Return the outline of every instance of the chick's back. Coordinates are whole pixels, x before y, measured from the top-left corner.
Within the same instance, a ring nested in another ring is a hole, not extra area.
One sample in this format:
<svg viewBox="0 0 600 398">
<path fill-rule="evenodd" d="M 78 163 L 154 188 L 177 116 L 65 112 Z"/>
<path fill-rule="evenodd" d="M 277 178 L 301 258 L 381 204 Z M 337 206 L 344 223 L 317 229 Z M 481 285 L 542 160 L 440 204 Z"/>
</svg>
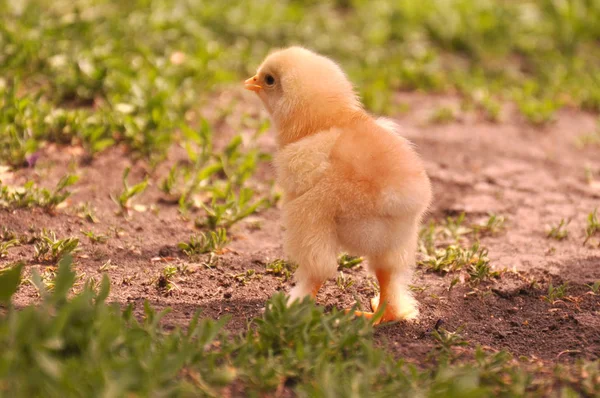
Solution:
<svg viewBox="0 0 600 398">
<path fill-rule="evenodd" d="M 306 201 L 310 201 L 309 197 L 314 198 L 314 206 L 326 208 L 327 212 L 336 218 L 348 220 L 372 216 L 387 218 L 418 217 L 429 205 L 431 198 L 431 188 L 422 161 L 409 142 L 388 127 L 383 127 L 371 119 L 364 121 L 355 121 L 346 127 L 335 127 L 304 138 L 286 146 L 275 156 L 274 162 L 277 170 L 278 183 L 283 188 L 287 202 L 304 195 Z M 308 197 L 304 194 L 312 192 Z"/>
<path fill-rule="evenodd" d="M 334 180 L 339 216 L 348 217 L 370 214 L 383 217 L 419 216 L 428 207 L 431 200 L 431 187 L 421 159 L 409 142 L 387 126 L 383 126 L 370 118 L 358 122 L 342 130 L 332 148 L 330 154 L 331 173 Z"/>
</svg>

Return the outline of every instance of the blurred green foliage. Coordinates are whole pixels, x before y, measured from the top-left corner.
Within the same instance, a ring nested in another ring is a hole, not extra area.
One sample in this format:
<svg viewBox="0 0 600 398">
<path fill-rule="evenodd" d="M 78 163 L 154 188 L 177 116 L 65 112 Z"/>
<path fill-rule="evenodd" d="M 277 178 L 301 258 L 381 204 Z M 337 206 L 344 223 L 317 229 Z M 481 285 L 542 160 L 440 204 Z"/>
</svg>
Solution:
<svg viewBox="0 0 600 398">
<path fill-rule="evenodd" d="M 600 110 L 600 46 L 600 3 L 596 0 L 547 0 L 525 1 L 469 0 L 413 0 L 281 1 L 270 0 L 217 2 L 197 0 L 138 0 L 119 2 L 104 0 L 0 0 L 0 87 L 4 87 L 0 125 L 0 156 L 20 165 L 26 152 L 31 152 L 37 139 L 81 141 L 92 154 L 116 142 L 124 142 L 142 156 L 159 156 L 172 140 L 173 132 L 185 119 L 186 111 L 210 101 L 210 93 L 227 84 L 239 84 L 241 78 L 250 75 L 270 49 L 299 43 L 335 58 L 343 65 L 357 86 L 367 106 L 377 112 L 393 113 L 397 110 L 390 96 L 397 90 L 456 91 L 494 118 L 498 115 L 494 99 L 515 101 L 524 115 L 535 124 L 550 121 L 555 110 L 566 104 L 596 111 Z"/>
<path fill-rule="evenodd" d="M 600 391 L 600 368 L 598 362 L 580 362 L 566 370 L 556 367 L 554 379 L 542 365 L 515 362 L 506 352 L 488 353 L 478 348 L 471 363 L 456 362 L 458 348 L 467 344 L 458 333 L 438 330 L 431 333 L 436 344 L 431 356 L 436 359 L 423 369 L 397 360 L 373 343 L 373 327 L 363 318 L 355 319 L 339 311 L 328 313 L 307 300 L 288 307 L 281 293 L 269 300 L 264 315 L 254 321 L 246 335 L 228 336 L 222 329 L 227 320 L 200 319 L 198 312 L 186 327 L 167 332 L 161 328 L 160 321 L 168 310 L 157 313 L 146 303 L 142 314 L 136 317 L 132 303 L 122 310 L 117 303 L 107 304 L 110 283 L 106 274 L 99 284 L 90 281 L 75 295 L 70 294 L 76 279 L 71 267 L 71 258 L 67 256 L 60 262 L 52 291 L 47 291 L 39 275 L 34 271 L 31 280 L 39 290 L 42 299 L 39 305 L 16 309 L 10 303 L 10 298 L 18 286 L 22 264 L 0 272 L 0 300 L 9 304 L 0 314 L 0 397 L 131 396 L 221 396 L 237 391 L 249 396 L 292 389 L 300 397 L 365 396 L 374 397 L 409 396 L 448 397 L 508 396 L 547 396 L 552 390 L 568 397 L 576 393 L 595 397 Z"/>
<path fill-rule="evenodd" d="M 49 212 L 53 212 L 57 206 L 64 202 L 72 193 L 66 189 L 78 181 L 79 177 L 74 175 L 66 175 L 61 178 L 53 190 L 37 187 L 33 181 L 29 181 L 22 187 L 15 188 L 4 185 L 0 182 L 0 209 L 5 208 L 24 208 L 39 207 Z"/>
</svg>

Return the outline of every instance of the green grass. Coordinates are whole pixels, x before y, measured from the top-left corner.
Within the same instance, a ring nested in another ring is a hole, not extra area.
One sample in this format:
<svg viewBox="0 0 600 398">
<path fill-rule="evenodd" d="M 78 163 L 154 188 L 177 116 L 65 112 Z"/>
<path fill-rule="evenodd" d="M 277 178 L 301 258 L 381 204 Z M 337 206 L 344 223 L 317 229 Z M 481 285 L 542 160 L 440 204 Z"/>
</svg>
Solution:
<svg viewBox="0 0 600 398">
<path fill-rule="evenodd" d="M 247 285 L 252 280 L 257 279 L 261 279 L 262 275 L 257 273 L 254 269 L 250 269 L 238 274 L 229 274 L 230 278 L 231 277 L 237 282 L 242 285 Z"/>
<path fill-rule="evenodd" d="M 547 232 L 547 237 L 560 241 L 566 239 L 568 236 L 568 231 L 567 227 L 571 221 L 569 220 L 561 219 L 558 224 L 550 227 Z"/>
<path fill-rule="evenodd" d="M 501 216 L 491 215 L 486 223 L 467 225 L 465 212 L 455 217 L 448 216 L 440 222 L 430 221 L 429 224 L 423 225 L 419 233 L 419 251 L 427 256 L 431 256 L 435 254 L 436 250 L 441 248 L 439 244 L 448 243 L 454 247 L 458 244 L 463 243 L 471 236 L 477 238 L 483 235 L 497 233 L 504 222 L 504 217 Z M 450 248 L 451 252 L 454 249 Z"/>
<path fill-rule="evenodd" d="M 354 285 L 355 282 L 352 276 L 344 274 L 343 271 L 339 271 L 337 276 L 336 277 L 336 284 L 339 289 L 343 291 L 347 290 L 349 288 Z"/>
<path fill-rule="evenodd" d="M 583 243 L 585 245 L 590 239 L 596 235 L 600 234 L 600 222 L 597 213 L 597 209 L 595 209 L 587 216 L 587 225 L 585 231 L 586 238 Z M 600 242 L 599 245 L 600 247 Z"/>
<path fill-rule="evenodd" d="M 93 230 L 87 231 L 85 231 L 81 230 L 80 232 L 85 236 L 86 236 L 91 243 L 95 245 L 96 244 L 105 244 L 111 238 L 107 235 L 99 233 L 95 233 Z"/>
<path fill-rule="evenodd" d="M 271 203 L 268 198 L 253 200 L 256 192 L 251 188 L 241 188 L 237 194 L 232 190 L 231 185 L 227 185 L 225 191 L 215 190 L 210 203 L 202 205 L 206 213 L 205 217 L 196 219 L 195 225 L 199 227 L 207 227 L 212 230 L 214 230 L 220 227 L 229 228 L 240 221 L 256 212 L 262 207 L 269 207 Z"/>
<path fill-rule="evenodd" d="M 534 362 L 517 361 L 505 352 L 491 353 L 477 347 L 470 362 L 458 360 L 470 344 L 456 332 L 436 330 L 431 333 L 432 349 L 429 362 L 418 368 L 395 358 L 374 342 L 373 327 L 368 321 L 335 310 L 329 313 L 307 301 L 286 307 L 284 295 L 279 294 L 269 300 L 264 315 L 253 320 L 247 333 L 230 336 L 223 330 L 227 317 L 217 321 L 201 318 L 197 312 L 187 326 L 168 331 L 161 328 L 161 320 L 168 310 L 158 313 L 146 302 L 142 316 L 136 317 L 131 304 L 124 308 L 107 302 L 111 283 L 105 274 L 100 284 L 88 283 L 74 295 L 70 294 L 76 279 L 68 256 L 59 263 L 52 291 L 47 290 L 35 270 L 31 278 L 42 298 L 41 303 L 16 310 L 10 303 L 12 295 L 18 289 L 22 264 L 0 271 L 0 302 L 6 307 L 0 314 L 0 395 L 15 397 L 46 396 L 221 396 L 232 388 L 250 395 L 271 394 L 288 389 L 300 396 L 418 396 L 441 397 L 490 396 L 547 396 L 551 391 L 567 396 L 576 392 L 593 397 L 600 391 L 600 366 L 599 362 L 581 361 L 567 368 L 555 367 L 554 371 Z"/>
<path fill-rule="evenodd" d="M 281 259 L 276 259 L 266 265 L 265 273 L 280 277 L 283 281 L 287 281 L 292 279 L 293 273 L 297 267 L 296 265 Z"/>
<path fill-rule="evenodd" d="M 123 172 L 122 181 L 123 188 L 118 195 L 110 195 L 113 202 L 118 205 L 119 209 L 116 213 L 128 217 L 133 206 L 133 199 L 141 195 L 146 189 L 148 185 L 148 179 L 147 177 L 140 182 L 133 185 L 130 185 L 128 181 L 128 177 L 131 170 L 128 166 Z"/>
<path fill-rule="evenodd" d="M 4 241 L 0 241 L 0 258 L 4 257 L 8 255 L 8 249 L 12 247 L 16 246 L 20 243 L 18 239 L 12 239 L 10 240 Z"/>
<path fill-rule="evenodd" d="M 426 256 L 426 258 L 420 262 L 420 265 L 431 271 L 443 274 L 465 270 L 476 280 L 486 279 L 486 277 L 496 275 L 491 270 L 489 262 L 487 249 L 481 247 L 477 241 L 471 247 L 466 249 L 456 245 L 451 245 L 443 249 L 436 250 L 433 255 Z"/>
<path fill-rule="evenodd" d="M 433 111 L 429 118 L 430 123 L 435 124 L 444 124 L 452 122 L 456 120 L 457 116 L 455 111 L 451 108 L 442 106 L 443 107 L 439 107 Z"/>
<path fill-rule="evenodd" d="M 363 258 L 362 257 L 352 256 L 345 253 L 338 257 L 338 269 L 350 269 L 358 266 L 363 262 Z"/>
<path fill-rule="evenodd" d="M 241 91 L 241 80 L 254 73 L 259 62 L 271 49 L 291 44 L 306 45 L 341 62 L 369 110 L 390 115 L 407 110 L 392 97 L 399 89 L 461 95 L 463 110 L 480 112 L 490 121 L 499 121 L 503 102 L 514 102 L 525 119 L 534 124 L 550 123 L 563 105 L 600 112 L 600 47 L 600 3 L 591 0 L 503 2 L 488 0 L 407 1 L 328 0 L 241 1 L 139 0 L 117 2 L 106 0 L 0 0 L 0 165 L 36 168 L 37 157 L 53 144 L 83 148 L 85 162 L 92 162 L 110 147 L 120 147 L 131 161 L 143 160 L 148 175 L 130 184 L 126 170 L 121 191 L 112 193 L 121 214 L 128 215 L 138 197 L 151 184 L 156 184 L 167 201 L 177 205 L 182 216 L 205 230 L 178 246 L 191 257 L 208 254 L 207 267 L 213 266 L 213 253 L 226 245 L 226 230 L 278 201 L 270 184 L 256 181 L 258 168 L 270 159 L 255 142 L 271 126 L 248 113 L 235 95 L 224 103 L 218 94 L 231 89 Z M 133 317 L 133 309 L 107 303 L 109 283 L 105 277 L 97 290 L 92 281 L 72 289 L 78 277 L 61 258 L 76 249 L 79 240 L 46 233 L 36 242 L 37 258 L 51 264 L 27 279 L 40 290 L 40 303 L 17 310 L 8 302 L 19 284 L 20 264 L 0 270 L 0 377 L 0 396 L 222 396 L 225 388 L 256 395 L 288 389 L 300 396 L 425 396 L 436 397 L 549 395 L 550 391 L 567 396 L 573 392 L 598 396 L 599 362 L 581 362 L 552 373 L 534 363 L 518 362 L 505 352 L 490 353 L 480 349 L 467 361 L 457 361 L 457 352 L 469 343 L 454 331 L 436 331 L 430 336 L 435 345 L 429 360 L 416 367 L 392 356 L 382 344 L 374 342 L 372 325 L 334 310 L 328 313 L 308 302 L 287 308 L 280 294 L 269 300 L 264 315 L 253 321 L 247 334 L 228 336 L 223 322 L 194 317 L 186 328 L 166 331 L 160 327 L 160 315 L 146 305 L 143 317 Z M 464 214 L 423 228 L 419 248 L 426 257 L 421 264 L 441 273 L 466 273 L 472 285 L 495 276 L 484 248 L 466 242 L 502 232 L 504 217 L 495 214 L 480 223 L 468 223 Z M 53 189 L 31 181 L 15 186 L 0 182 L 0 208 L 41 208 L 53 214 L 65 205 L 78 178 L 68 174 Z M 154 173 L 173 146 L 185 152 L 185 160 L 173 164 L 164 180 L 154 181 Z M 169 293 L 184 271 L 171 264 L 160 270 L 155 286 Z M 288 282 L 295 266 L 277 259 L 264 271 Z M 0 257 L 12 254 L 22 238 L 2 230 Z M 92 203 L 78 204 L 74 213 L 89 223 L 99 222 Z M 442 107 L 433 113 L 434 122 L 450 122 L 457 115 Z M 263 275 L 258 270 L 230 276 L 242 285 Z M 598 221 L 590 215 L 586 232 L 588 243 L 596 240 Z M 341 270 L 357 266 L 361 259 L 345 256 L 338 262 Z M 597 145 L 597 131 L 579 138 L 579 146 Z M 80 230 L 93 243 L 102 243 L 104 236 L 84 227 Z M 336 280 L 342 290 L 352 286 L 353 279 L 342 272 Z M 228 139 L 212 142 L 224 131 L 234 132 Z M 554 300 L 562 294 L 559 286 L 547 294 Z"/>
<path fill-rule="evenodd" d="M 221 228 L 215 231 L 210 231 L 206 233 L 200 233 L 191 235 L 189 241 L 185 242 L 180 242 L 177 247 L 190 257 L 196 257 L 203 254 L 218 252 L 228 243 L 227 231 Z"/>
<path fill-rule="evenodd" d="M 96 214 L 96 210 L 93 205 L 89 202 L 85 202 L 83 203 L 79 203 L 76 207 L 76 212 L 77 216 L 90 223 L 94 224 L 100 222 Z"/>
<path fill-rule="evenodd" d="M 542 296 L 544 300 L 552 304 L 561 299 L 564 298 L 567 293 L 569 287 L 567 282 L 566 282 L 558 286 L 555 286 L 551 283 L 548 288 L 548 292 L 546 296 Z"/>
<path fill-rule="evenodd" d="M 468 282 L 471 287 L 475 287 L 481 283 L 501 276 L 502 271 L 494 271 L 488 256 L 488 250 L 479 243 L 479 238 L 498 234 L 503 230 L 506 217 L 494 214 L 490 214 L 484 221 L 477 223 L 467 223 L 465 212 L 456 217 L 447 217 L 439 223 L 432 221 L 428 224 L 421 227 L 419 235 L 419 251 L 421 256 L 417 263 L 426 270 L 443 275 L 454 274 L 449 289 L 453 288 L 462 278 L 455 274 L 466 273 L 464 280 Z M 475 240 L 469 248 L 467 243 L 471 239 Z"/>
<path fill-rule="evenodd" d="M 45 188 L 39 188 L 33 181 L 29 181 L 21 187 L 17 187 L 5 185 L 0 180 L 0 208 L 22 208 L 39 207 L 49 212 L 53 212 L 57 206 L 64 202 L 72 193 L 66 189 L 78 181 L 79 177 L 74 175 L 67 175 L 61 178 L 53 190 Z"/>
<path fill-rule="evenodd" d="M 452 239 L 457 242 L 461 240 L 463 236 L 464 236 L 472 232 L 472 229 L 465 225 L 465 220 L 466 214 L 462 212 L 459 216 L 455 217 L 447 217 L 442 224 L 440 231 L 443 236 L 448 239 Z"/>
<path fill-rule="evenodd" d="M 174 281 L 172 280 L 177 273 L 178 269 L 175 265 L 171 265 L 171 264 L 164 267 L 161 274 L 156 281 L 156 285 L 158 289 L 165 292 L 165 293 L 169 293 L 173 290 L 178 288 Z"/>
<path fill-rule="evenodd" d="M 551 121 L 556 110 L 565 105 L 600 111 L 600 75 L 596 66 L 600 58 L 599 3 L 587 0 L 510 2 L 463 0 L 409 2 L 405 1 L 286 1 L 264 0 L 259 7 L 241 0 L 218 3 L 182 0 L 111 2 L 103 0 L 34 0 L 18 3 L 2 0 L 0 4 L 0 113 L 0 160 L 18 167 L 48 142 L 82 145 L 91 157 L 114 144 L 124 144 L 136 155 L 160 162 L 171 143 L 182 140 L 175 132 L 185 127 L 201 105 L 212 105 L 209 93 L 234 84 L 252 73 L 271 48 L 292 44 L 304 44 L 337 59 L 355 82 L 367 106 L 377 112 L 392 113 L 401 106 L 390 99 L 396 90 L 453 91 L 460 93 L 466 102 L 496 121 L 501 101 L 515 101 L 524 116 L 534 124 Z M 227 106 L 219 111 L 225 116 L 232 110 Z M 441 120 L 448 120 L 448 112 L 441 111 Z"/>
<path fill-rule="evenodd" d="M 478 237 L 491 235 L 495 235 L 501 232 L 505 227 L 506 217 L 496 214 L 490 213 L 488 219 L 478 224 L 473 224 L 471 228 L 473 229 L 474 234 Z"/>
<path fill-rule="evenodd" d="M 588 286 L 590 289 L 591 293 L 596 294 L 600 293 L 600 280 L 597 281 L 592 284 L 589 284 Z"/>
<path fill-rule="evenodd" d="M 79 238 L 70 237 L 62 239 L 57 238 L 54 231 L 47 231 L 44 229 L 37 238 L 37 241 L 34 246 L 34 258 L 39 261 L 54 263 L 67 254 L 74 252 L 77 248 L 79 242 Z"/>
<path fill-rule="evenodd" d="M 249 180 L 255 173 L 261 163 L 270 160 L 270 156 L 256 149 L 255 140 L 266 131 L 262 125 L 258 127 L 249 143 L 245 144 L 241 135 L 235 135 L 221 151 L 214 151 L 212 139 L 215 133 L 205 120 L 197 129 L 182 127 L 183 139 L 181 146 L 185 149 L 189 162 L 172 166 L 167 177 L 162 180 L 159 186 L 167 200 L 178 204 L 182 215 L 187 216 L 196 207 L 202 207 L 205 211 L 205 217 L 195 219 L 197 224 L 214 229 L 220 226 L 229 227 L 264 207 L 270 206 L 275 199 L 267 197 L 255 200 L 257 193 Z M 211 199 L 198 206 L 198 197 L 207 194 Z"/>
</svg>

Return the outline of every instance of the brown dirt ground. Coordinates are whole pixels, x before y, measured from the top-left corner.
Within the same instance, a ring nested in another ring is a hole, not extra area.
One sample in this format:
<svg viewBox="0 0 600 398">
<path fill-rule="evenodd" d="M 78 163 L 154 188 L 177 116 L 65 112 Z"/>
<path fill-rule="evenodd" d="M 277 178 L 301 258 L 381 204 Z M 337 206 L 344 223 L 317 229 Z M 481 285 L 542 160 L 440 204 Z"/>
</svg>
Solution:
<svg viewBox="0 0 600 398">
<path fill-rule="evenodd" d="M 437 105 L 459 108 L 457 98 L 432 96 L 399 93 L 398 100 L 410 105 L 410 111 L 397 117 L 405 136 L 416 143 L 427 164 L 436 196 L 427 221 L 466 212 L 469 223 L 485 219 L 488 211 L 507 217 L 506 228 L 499 234 L 482 238 L 495 270 L 509 269 L 501 278 L 473 289 L 463 282 L 448 291 L 452 276 L 442 276 L 417 269 L 414 280 L 422 316 L 415 324 L 397 323 L 379 327 L 375 334 L 397 353 L 419 363 L 435 343 L 429 333 L 440 318 L 448 330 L 461 329 L 471 346 L 482 345 L 493 350 L 505 349 L 517 356 L 527 356 L 551 362 L 583 358 L 594 359 L 600 357 L 600 295 L 592 295 L 587 285 L 600 279 L 600 247 L 582 246 L 586 215 L 600 205 L 600 187 L 585 180 L 585 166 L 600 176 L 598 148 L 578 149 L 574 138 L 595 128 L 595 116 L 572 110 L 561 111 L 555 123 L 539 129 L 524 123 L 510 106 L 504 108 L 501 123 L 494 124 L 473 113 L 461 114 L 459 120 L 443 125 L 431 125 L 427 120 Z M 0 225 L 22 234 L 47 228 L 61 236 L 79 236 L 82 250 L 75 255 L 76 271 L 85 278 L 101 276 L 100 266 L 111 260 L 107 271 L 112 281 L 111 299 L 121 303 L 133 302 L 140 311 L 145 299 L 158 308 L 171 307 L 173 311 L 165 318 L 169 326 L 185 324 L 198 308 L 208 317 L 232 316 L 227 328 L 236 333 L 246 329 L 250 320 L 262 313 L 266 300 L 277 290 L 288 290 L 292 284 L 264 272 L 266 263 L 282 256 L 279 209 L 266 210 L 230 231 L 234 240 L 213 269 L 203 266 L 204 259 L 192 262 L 175 247 L 194 231 L 193 223 L 178 216 L 177 207 L 164 202 L 157 186 L 180 154 L 173 150 L 168 160 L 152 176 L 153 184 L 137 202 L 153 208 L 143 213 L 135 213 L 129 222 L 114 214 L 116 207 L 108 195 L 120 191 L 122 170 L 132 162 L 121 149 L 112 149 L 100 155 L 91 165 L 80 164 L 81 150 L 48 146 L 36 168 L 19 170 L 11 177 L 15 184 L 30 179 L 51 187 L 66 171 L 76 169 L 81 177 L 67 207 L 50 216 L 39 210 L 0 210 Z M 316 299 L 323 306 L 351 307 L 356 298 L 364 309 L 374 292 L 364 267 L 344 272 L 354 278 L 355 284 L 342 293 L 334 281 L 328 281 Z M 158 289 L 156 281 L 166 264 L 187 265 L 187 272 L 174 278 L 177 288 L 167 295 Z M 29 267 L 45 268 L 34 261 L 32 244 L 11 248 L 7 257 L 0 259 L 0 267 L 18 260 L 26 260 Z M 546 238 L 546 227 L 563 219 L 571 218 L 568 238 L 562 242 Z M 543 300 L 550 282 L 556 285 L 567 281 L 571 287 L 567 297 L 552 304 Z M 93 225 L 76 216 L 75 206 L 83 201 L 92 203 L 100 222 Z M 16 296 L 16 304 L 21 307 L 38 299 L 34 287 L 24 284 Z M 112 236 L 106 244 L 92 245 L 79 231 L 89 229 Z M 259 275 L 245 284 L 236 281 L 232 275 L 254 268 Z M 148 170 L 143 162 L 134 163 L 130 181 L 139 181 Z M 259 105 L 251 97 L 240 94 L 251 113 L 258 116 Z M 218 129 L 218 141 L 234 133 L 225 120 Z M 263 181 L 273 178 L 273 172 L 268 166 L 258 173 Z M 266 136 L 261 144 L 267 151 L 274 150 L 273 139 Z M 115 227 L 121 232 L 115 238 Z"/>
</svg>

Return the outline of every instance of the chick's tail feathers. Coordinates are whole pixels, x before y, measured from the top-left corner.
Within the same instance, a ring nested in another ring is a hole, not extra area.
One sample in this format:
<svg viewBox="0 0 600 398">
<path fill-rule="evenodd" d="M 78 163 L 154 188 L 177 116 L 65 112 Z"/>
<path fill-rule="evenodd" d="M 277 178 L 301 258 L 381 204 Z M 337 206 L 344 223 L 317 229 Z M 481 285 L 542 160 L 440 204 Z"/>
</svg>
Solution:
<svg viewBox="0 0 600 398">
<path fill-rule="evenodd" d="M 378 125 L 382 128 L 393 133 L 400 135 L 400 126 L 393 120 L 388 118 L 382 117 L 380 117 L 375 120 L 377 124 Z"/>
</svg>

